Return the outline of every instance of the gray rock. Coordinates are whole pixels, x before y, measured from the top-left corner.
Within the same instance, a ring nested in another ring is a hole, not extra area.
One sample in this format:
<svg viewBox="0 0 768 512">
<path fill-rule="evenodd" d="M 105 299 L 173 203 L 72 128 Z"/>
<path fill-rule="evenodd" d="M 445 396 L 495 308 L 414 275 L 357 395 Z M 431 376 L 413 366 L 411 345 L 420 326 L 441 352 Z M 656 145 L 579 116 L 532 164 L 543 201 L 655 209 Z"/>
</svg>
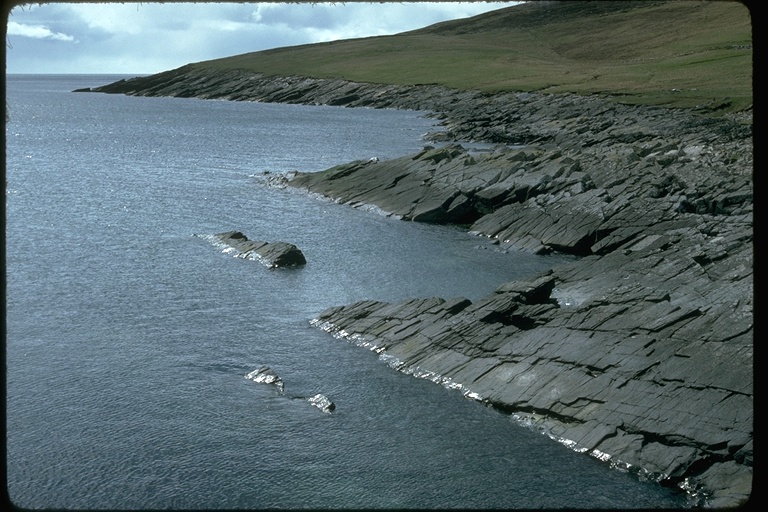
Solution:
<svg viewBox="0 0 768 512">
<path fill-rule="evenodd" d="M 325 413 L 329 414 L 333 412 L 336 407 L 334 403 L 326 396 L 322 394 L 317 394 L 313 396 L 308 398 L 307 401 L 312 405 L 316 407 Z"/>
<path fill-rule="evenodd" d="M 305 265 L 307 260 L 301 250 L 293 244 L 282 242 L 269 242 L 250 240 L 242 233 L 237 231 L 231 231 L 212 235 L 197 235 L 206 239 L 217 245 L 224 247 L 224 252 L 233 254 L 235 257 L 258 261 L 270 268 L 297 267 Z"/>
<path fill-rule="evenodd" d="M 279 393 L 283 395 L 284 389 L 284 384 L 281 378 L 277 374 L 276 372 L 267 366 L 263 366 L 258 369 L 251 372 L 245 375 L 245 379 L 251 380 L 258 383 L 262 383 L 274 385 L 278 388 Z"/>
<path fill-rule="evenodd" d="M 405 219 L 452 223 L 450 203 L 460 197 L 463 218 L 477 217 L 470 229 L 477 234 L 497 238 L 504 246 L 537 252 L 556 250 L 587 256 L 529 281 L 502 284 L 488 299 L 445 309 L 440 299 L 413 300 L 398 304 L 364 302 L 323 312 L 313 324 L 381 354 L 394 369 L 442 384 L 517 415 L 534 417 L 555 438 L 620 467 L 636 468 L 644 477 L 678 485 L 703 503 L 733 506 L 746 500 L 752 482 L 753 390 L 753 289 L 751 183 L 747 175 L 716 162 L 683 163 L 672 176 L 666 168 L 625 157 L 634 153 L 600 148 L 573 154 L 579 165 L 552 167 L 551 162 L 563 162 L 562 150 L 506 150 L 472 155 L 454 146 L 435 166 L 431 151 L 382 163 L 396 179 L 380 187 L 364 167 L 349 168 L 335 180 L 299 175 L 292 186 L 305 187 L 342 201 L 351 193 L 357 201 L 379 204 Z"/>
<path fill-rule="evenodd" d="M 282 378 L 273 370 L 267 366 L 261 366 L 261 367 L 245 375 L 245 378 L 257 383 L 262 383 L 270 385 L 274 385 L 277 389 L 280 395 L 283 395 L 285 387 Z M 334 411 L 336 407 L 334 403 L 325 395 L 319 393 L 308 398 L 300 397 L 291 397 L 294 399 L 300 399 L 306 401 L 323 412 L 329 414 Z"/>
</svg>

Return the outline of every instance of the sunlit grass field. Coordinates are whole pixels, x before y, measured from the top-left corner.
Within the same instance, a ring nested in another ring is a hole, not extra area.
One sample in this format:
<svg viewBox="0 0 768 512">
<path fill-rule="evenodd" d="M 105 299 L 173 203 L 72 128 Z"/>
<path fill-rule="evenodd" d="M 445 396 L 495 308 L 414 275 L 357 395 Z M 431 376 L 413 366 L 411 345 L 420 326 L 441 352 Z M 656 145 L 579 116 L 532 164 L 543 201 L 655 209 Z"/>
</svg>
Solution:
<svg viewBox="0 0 768 512">
<path fill-rule="evenodd" d="M 604 94 L 623 102 L 688 108 L 699 107 L 718 112 L 733 112 L 752 107 L 753 52 L 750 11 L 738 1 L 532 2 L 466 19 L 452 21 L 401 34 L 280 48 L 198 63 L 194 66 L 218 69 L 242 68 L 270 75 L 297 75 L 321 78 L 340 78 L 354 81 L 399 84 L 439 84 L 454 88 L 487 91 L 536 91 L 553 93 Z"/>
</svg>

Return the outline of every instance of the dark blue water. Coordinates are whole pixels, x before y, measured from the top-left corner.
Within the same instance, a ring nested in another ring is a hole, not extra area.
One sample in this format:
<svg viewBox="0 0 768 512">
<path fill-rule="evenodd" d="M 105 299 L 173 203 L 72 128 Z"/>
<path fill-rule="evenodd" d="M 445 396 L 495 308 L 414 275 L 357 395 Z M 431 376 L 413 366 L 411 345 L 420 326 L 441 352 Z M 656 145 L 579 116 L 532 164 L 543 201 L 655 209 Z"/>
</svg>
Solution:
<svg viewBox="0 0 768 512">
<path fill-rule="evenodd" d="M 396 373 L 370 353 L 309 326 L 308 321 L 327 307 L 364 299 L 396 300 L 429 296 L 481 298 L 505 281 L 527 277 L 558 263 L 558 258 L 496 252 L 488 242 L 458 230 L 404 222 L 263 185 L 256 176 L 266 171 L 318 170 L 359 158 L 393 158 L 421 149 L 421 135 L 435 127 L 422 113 L 71 93 L 71 89 L 101 85 L 119 77 L 91 76 L 10 76 L 7 81 L 6 253 L 7 265 L 7 483 L 12 503 L 25 508 L 94 509 L 400 508 L 592 508 L 683 507 L 683 499 L 516 425 L 506 416 L 433 383 Z M 296 243 L 309 259 L 304 269 L 273 272 L 255 262 L 232 258 L 196 236 L 235 229 L 255 239 Z M 285 394 L 242 377 L 262 365 L 270 365 L 285 381 Z M 299 398 L 322 392 L 334 400 L 338 409 L 328 416 Z"/>
</svg>

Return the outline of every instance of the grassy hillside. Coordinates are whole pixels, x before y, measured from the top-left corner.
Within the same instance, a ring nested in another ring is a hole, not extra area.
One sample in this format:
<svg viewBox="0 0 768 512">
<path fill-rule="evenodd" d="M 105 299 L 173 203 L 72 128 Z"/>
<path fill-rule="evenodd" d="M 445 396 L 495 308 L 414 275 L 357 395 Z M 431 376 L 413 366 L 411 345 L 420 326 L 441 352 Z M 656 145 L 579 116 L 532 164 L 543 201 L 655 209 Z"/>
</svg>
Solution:
<svg viewBox="0 0 768 512">
<path fill-rule="evenodd" d="M 455 88 L 491 91 L 522 91 L 604 93 L 628 103 L 661 104 L 676 107 L 704 106 L 725 111 L 742 110 L 752 105 L 752 34 L 750 13 L 743 4 L 731 1 L 673 1 L 665 2 L 535 1 L 461 20 L 450 21 L 402 34 L 281 48 L 198 63 L 194 66 L 213 68 L 243 68 L 271 75 L 298 75 L 379 83 L 414 84 L 436 83 Z"/>
</svg>

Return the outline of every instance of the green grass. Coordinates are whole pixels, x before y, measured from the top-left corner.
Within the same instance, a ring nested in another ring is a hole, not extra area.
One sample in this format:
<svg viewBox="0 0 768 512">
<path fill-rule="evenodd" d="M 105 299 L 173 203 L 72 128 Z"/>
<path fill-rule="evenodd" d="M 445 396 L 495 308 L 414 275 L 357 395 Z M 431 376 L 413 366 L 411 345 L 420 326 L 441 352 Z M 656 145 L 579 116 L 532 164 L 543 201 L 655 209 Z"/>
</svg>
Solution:
<svg viewBox="0 0 768 512">
<path fill-rule="evenodd" d="M 194 66 L 212 69 L 246 69 L 270 75 L 297 75 L 321 78 L 339 78 L 362 82 L 404 84 L 439 84 L 454 88 L 488 91 L 536 91 L 556 93 L 605 94 L 621 102 L 688 108 L 704 106 L 719 112 L 739 111 L 752 107 L 752 30 L 749 10 L 737 1 L 701 1 L 655 2 L 533 2 L 462 20 L 451 21 L 402 34 L 281 48 L 198 63 Z"/>
</svg>

